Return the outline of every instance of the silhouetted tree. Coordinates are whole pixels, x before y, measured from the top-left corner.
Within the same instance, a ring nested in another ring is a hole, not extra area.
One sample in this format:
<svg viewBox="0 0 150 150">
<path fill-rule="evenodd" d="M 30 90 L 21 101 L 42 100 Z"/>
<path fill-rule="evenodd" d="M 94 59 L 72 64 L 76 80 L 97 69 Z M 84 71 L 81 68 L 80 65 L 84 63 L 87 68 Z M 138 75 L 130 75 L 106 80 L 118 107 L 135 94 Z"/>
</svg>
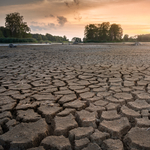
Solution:
<svg viewBox="0 0 150 150">
<path fill-rule="evenodd" d="M 49 41 L 54 41 L 54 37 L 52 35 L 47 33 L 46 36 Z"/>
<path fill-rule="evenodd" d="M 67 38 L 64 34 L 63 39 L 65 41 L 67 41 Z"/>
<path fill-rule="evenodd" d="M 34 38 L 38 41 L 41 41 L 42 39 L 42 38 L 41 34 L 32 34 L 32 38 Z"/>
<path fill-rule="evenodd" d="M 142 35 L 138 35 L 137 37 L 137 41 L 142 42 L 150 42 L 150 34 L 144 34 Z"/>
<path fill-rule="evenodd" d="M 67 37 L 66 36 L 60 37 L 62 36 L 54 36 L 50 34 L 47 33 L 46 35 L 38 34 L 32 34 L 32 38 L 34 38 L 39 42 L 51 42 L 49 41 L 54 42 L 59 42 L 68 41 Z"/>
<path fill-rule="evenodd" d="M 44 41 L 48 40 L 46 36 L 45 35 L 41 35 L 43 41 Z"/>
<path fill-rule="evenodd" d="M 129 35 L 127 34 L 125 34 L 123 40 L 126 42 L 130 41 L 129 40 Z"/>
<path fill-rule="evenodd" d="M 89 24 L 91 25 L 87 25 L 85 28 L 85 30 L 84 34 L 87 41 L 92 41 L 90 42 L 94 41 L 98 41 L 98 29 L 96 25 L 94 24 Z"/>
<path fill-rule="evenodd" d="M 122 37 L 123 33 L 123 31 L 120 25 L 118 24 L 112 24 L 109 31 L 110 36 L 110 40 L 113 41 L 120 41 Z"/>
<path fill-rule="evenodd" d="M 10 37 L 11 37 L 11 33 L 9 29 L 5 29 L 7 28 L 1 26 L 0 29 L 0 30 L 5 38 Z"/>
<path fill-rule="evenodd" d="M 96 24 L 90 24 L 86 26 L 85 27 L 84 36 L 85 34 L 84 41 L 85 42 L 100 42 L 115 41 L 120 41 L 122 38 L 123 31 L 120 25 L 116 24 L 109 25 L 111 24 L 108 22 L 104 22 L 101 24 L 94 25 Z"/>
<path fill-rule="evenodd" d="M 30 32 L 30 28 L 28 27 L 26 22 L 23 22 L 23 16 L 19 16 L 21 15 L 17 12 L 13 13 L 11 13 L 6 15 L 5 22 L 5 24 L 6 28 L 10 30 L 11 32 L 11 36 L 14 37 L 25 37 L 26 35 L 26 33 Z"/>
<path fill-rule="evenodd" d="M 0 38 L 4 38 L 4 36 L 1 30 L 0 31 Z"/>
<path fill-rule="evenodd" d="M 108 22 L 103 22 L 102 24 L 98 25 L 98 33 L 99 41 L 101 41 L 105 42 L 109 40 L 109 35 L 110 23 Z"/>
</svg>

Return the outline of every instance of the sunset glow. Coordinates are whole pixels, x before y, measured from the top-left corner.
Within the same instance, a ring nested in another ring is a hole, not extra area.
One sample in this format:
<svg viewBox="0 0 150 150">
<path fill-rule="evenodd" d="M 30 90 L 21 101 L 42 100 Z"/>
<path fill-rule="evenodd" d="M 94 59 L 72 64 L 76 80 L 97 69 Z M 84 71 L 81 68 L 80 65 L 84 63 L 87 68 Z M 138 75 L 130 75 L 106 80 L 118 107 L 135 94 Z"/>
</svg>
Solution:
<svg viewBox="0 0 150 150">
<path fill-rule="evenodd" d="M 150 33 L 150 0 L 85 0 L 27 0 L 25 1 L 21 0 L 6 0 L 0 2 L 0 26 L 5 26 L 5 18 L 7 14 L 15 12 L 19 12 L 24 17 L 24 21 L 26 21 L 28 25 L 31 29 L 31 33 L 40 33 L 42 34 L 49 33 L 53 35 L 57 35 L 61 36 L 66 35 L 70 39 L 76 36 L 82 38 L 84 37 L 84 27 L 88 24 L 99 24 L 103 22 L 107 22 L 120 24 L 123 29 L 123 33 L 131 36 L 139 34 L 146 34 Z"/>
</svg>

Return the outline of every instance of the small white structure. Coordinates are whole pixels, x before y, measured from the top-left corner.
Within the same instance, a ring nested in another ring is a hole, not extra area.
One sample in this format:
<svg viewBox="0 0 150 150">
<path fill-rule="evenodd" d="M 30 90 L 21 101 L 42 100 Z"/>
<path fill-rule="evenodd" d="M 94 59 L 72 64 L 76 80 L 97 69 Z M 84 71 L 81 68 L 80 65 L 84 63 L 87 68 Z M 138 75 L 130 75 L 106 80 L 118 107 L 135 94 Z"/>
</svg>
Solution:
<svg viewBox="0 0 150 150">
<path fill-rule="evenodd" d="M 81 38 L 75 37 L 72 39 L 73 44 L 76 44 L 81 43 Z"/>
<path fill-rule="evenodd" d="M 135 42 L 135 44 L 133 45 L 138 46 L 142 44 L 139 42 Z"/>
</svg>

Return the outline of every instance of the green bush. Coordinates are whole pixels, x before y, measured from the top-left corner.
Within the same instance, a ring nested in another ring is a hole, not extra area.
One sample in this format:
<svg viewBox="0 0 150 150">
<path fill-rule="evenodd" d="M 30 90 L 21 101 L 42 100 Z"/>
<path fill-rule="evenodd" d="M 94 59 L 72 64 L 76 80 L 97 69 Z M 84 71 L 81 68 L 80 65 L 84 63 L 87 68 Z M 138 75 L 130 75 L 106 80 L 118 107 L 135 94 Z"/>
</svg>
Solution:
<svg viewBox="0 0 150 150">
<path fill-rule="evenodd" d="M 43 41 L 46 43 L 51 43 L 51 41 L 47 40 Z"/>
<path fill-rule="evenodd" d="M 42 40 L 41 40 L 39 41 L 37 42 L 39 43 L 46 43 Z"/>
<path fill-rule="evenodd" d="M 21 38 L 23 39 L 19 38 L 0 38 L 0 43 L 37 43 L 37 40 L 33 38 Z"/>
</svg>

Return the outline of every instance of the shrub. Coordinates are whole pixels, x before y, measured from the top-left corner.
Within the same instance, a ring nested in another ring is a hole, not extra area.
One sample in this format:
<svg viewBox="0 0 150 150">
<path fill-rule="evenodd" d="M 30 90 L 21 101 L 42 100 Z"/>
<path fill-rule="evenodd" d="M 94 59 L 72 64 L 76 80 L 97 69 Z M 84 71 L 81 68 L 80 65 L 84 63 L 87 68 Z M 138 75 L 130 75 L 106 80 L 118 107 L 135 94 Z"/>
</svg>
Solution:
<svg viewBox="0 0 150 150">
<path fill-rule="evenodd" d="M 19 38 L 0 38 L 0 43 L 37 43 L 36 39 L 32 38 L 21 38 L 23 39 Z"/>
</svg>

